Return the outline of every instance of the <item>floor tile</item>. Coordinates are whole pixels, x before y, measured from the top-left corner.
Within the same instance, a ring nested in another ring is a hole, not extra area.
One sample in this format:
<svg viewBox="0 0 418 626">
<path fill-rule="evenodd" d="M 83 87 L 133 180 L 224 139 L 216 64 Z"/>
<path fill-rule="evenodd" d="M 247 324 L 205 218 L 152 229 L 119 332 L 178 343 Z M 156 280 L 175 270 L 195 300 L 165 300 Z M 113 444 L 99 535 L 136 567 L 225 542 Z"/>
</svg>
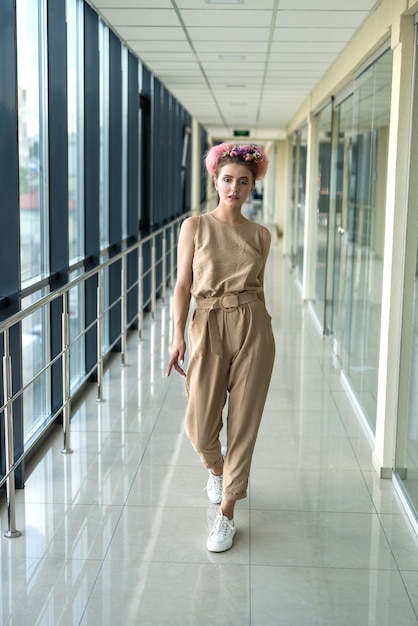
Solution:
<svg viewBox="0 0 418 626">
<path fill-rule="evenodd" d="M 207 563 L 211 555 L 207 553 L 206 544 L 208 534 L 213 524 L 216 513 L 216 506 L 208 504 L 205 508 L 143 507 L 130 506 L 124 508 L 107 553 L 106 560 L 121 560 L 137 562 L 142 561 L 190 563 Z M 249 564 L 249 544 L 248 511 L 241 509 L 236 512 L 235 523 L 237 530 L 234 540 L 234 549 L 227 552 L 222 556 L 222 562 L 240 563 Z"/>
<path fill-rule="evenodd" d="M 73 626 L 80 623 L 102 564 L 100 560 L 44 559 L 16 559 L 12 562 L 1 559 L 1 597 L 0 620 L 2 624 L 14 624 L 18 626 L 24 626 L 32 624 L 53 624 L 65 626 Z"/>
<path fill-rule="evenodd" d="M 251 571 L 251 626 L 337 626 L 395 626 L 413 626 L 418 621 L 410 603 L 399 573 L 395 571 L 362 569 L 285 567 L 252 566 Z"/>
<path fill-rule="evenodd" d="M 397 569 L 388 541 L 376 514 L 322 512 L 251 510 L 250 512 L 251 546 L 251 563 L 259 565 L 269 565 L 317 567 L 334 567 L 368 569 Z"/>
<path fill-rule="evenodd" d="M 258 468 L 255 463 L 251 473 L 250 484 L 250 500 L 252 509 L 302 511 L 323 511 L 367 513 L 373 513 L 375 509 L 369 492 L 361 475 L 357 471 L 282 469 L 268 469 Z"/>
<path fill-rule="evenodd" d="M 220 624 L 228 626 L 249 624 L 249 579 L 248 566 L 225 563 L 212 564 L 143 562 L 107 561 L 103 566 L 81 622 L 81 626 L 96 624 L 103 626 L 115 626 L 115 624 L 140 624 L 144 626 L 181 626 L 188 624 L 195 626 L 207 626 L 211 624 Z"/>
</svg>

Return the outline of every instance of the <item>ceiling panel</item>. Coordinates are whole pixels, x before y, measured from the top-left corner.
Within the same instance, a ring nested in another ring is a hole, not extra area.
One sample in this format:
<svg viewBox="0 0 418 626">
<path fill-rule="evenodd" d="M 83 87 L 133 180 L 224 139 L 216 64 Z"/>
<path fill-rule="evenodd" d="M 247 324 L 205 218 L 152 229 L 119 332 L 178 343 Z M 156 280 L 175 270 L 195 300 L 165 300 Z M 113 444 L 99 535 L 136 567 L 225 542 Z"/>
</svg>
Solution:
<svg viewBox="0 0 418 626">
<path fill-rule="evenodd" d="M 312 52 L 319 53 L 326 53 L 335 54 L 339 53 L 346 44 L 346 42 L 312 41 L 292 41 L 288 42 L 273 42 L 271 46 L 271 55 L 274 59 L 274 53 L 278 53 L 281 55 L 299 53 L 304 54 Z"/>
<path fill-rule="evenodd" d="M 343 11 L 347 10 L 347 3 L 336 0 L 315 0 L 315 11 Z M 280 9 L 289 10 L 289 9 L 296 10 L 312 10 L 312 0 L 280 0 Z M 350 0 L 349 5 L 349 9 L 353 11 L 371 11 L 375 5 L 380 4 L 375 0 Z"/>
<path fill-rule="evenodd" d="M 220 139 L 230 138 L 236 125 L 249 130 L 253 139 L 282 137 L 286 124 L 377 4 L 376 0 L 314 0 L 244 0 L 239 4 L 209 4 L 203 0 L 91 0 L 93 4 L 106 22 L 141 60 L 213 137 Z"/>
<path fill-rule="evenodd" d="M 207 10 L 182 10 L 181 15 L 187 28 L 200 27 L 204 24 L 210 27 L 222 28 L 228 30 L 231 36 L 237 29 L 237 20 L 239 20 L 239 29 L 236 33 L 241 41 L 240 32 L 242 28 L 262 28 L 270 27 L 274 14 L 272 10 L 268 11 L 261 9 L 254 11 L 244 9 L 241 7 L 238 14 L 236 10 L 224 10 L 220 16 L 219 11 Z"/>
<path fill-rule="evenodd" d="M 289 27 L 294 28 L 303 28 L 322 27 L 326 24 L 333 28 L 339 28 L 348 27 L 355 28 L 359 27 L 369 14 L 369 11 L 354 11 L 346 10 L 320 11 L 312 9 L 302 11 L 292 10 L 287 11 L 278 9 L 276 23 L 276 27 L 285 28 Z"/>
<path fill-rule="evenodd" d="M 104 16 L 112 25 L 117 26 L 178 26 L 178 19 L 176 14 L 173 10 L 155 9 L 135 9 L 113 8 L 103 8 L 102 12 Z"/>
<path fill-rule="evenodd" d="M 173 6 L 171 0 L 103 0 L 96 0 L 93 4 L 99 8 L 115 8 L 119 6 L 126 8 L 131 8 L 142 9 L 146 8 L 151 9 L 161 9 L 172 10 Z"/>
<path fill-rule="evenodd" d="M 273 36 L 273 41 L 290 41 L 320 41 L 318 42 L 326 41 L 347 42 L 352 38 L 355 29 L 351 28 L 339 28 L 335 27 L 329 28 L 314 28 L 305 26 L 304 28 L 295 27 L 291 28 L 286 28 L 276 27 Z"/>
<path fill-rule="evenodd" d="M 187 41 L 187 38 L 183 30 L 180 25 L 173 27 L 151 26 L 119 26 L 117 27 L 113 26 L 120 34 L 124 41 L 139 41 L 146 40 L 159 41 L 182 40 Z"/>
<path fill-rule="evenodd" d="M 240 52 L 249 50 L 252 42 L 268 41 L 270 32 L 270 28 L 256 27 L 240 27 L 238 28 L 234 25 L 218 25 L 218 27 L 203 27 L 204 21 L 202 20 L 202 27 L 191 27 L 187 29 L 192 40 L 203 41 L 222 42 L 235 41 L 236 49 Z M 217 43 L 216 45 L 221 45 Z"/>
<path fill-rule="evenodd" d="M 276 2 L 273 0 L 245 0 L 240 4 L 236 5 L 224 4 L 209 4 L 202 0 L 178 0 L 172 5 L 176 4 L 179 9 L 195 9 L 207 11 L 214 11 L 216 12 L 230 10 L 239 11 L 243 10 L 243 8 L 257 11 L 258 10 L 271 10 Z"/>
<path fill-rule="evenodd" d="M 237 45 L 236 41 L 227 40 L 222 41 L 222 54 L 239 54 L 241 53 L 247 56 L 250 55 L 252 56 L 260 53 L 264 55 L 264 60 L 268 47 L 268 39 L 264 40 L 252 41 L 250 50 L 237 50 Z M 209 52 L 218 55 L 220 54 L 218 46 L 214 47 L 213 41 L 209 39 L 201 40 L 194 39 L 193 44 L 196 51 L 200 57 L 203 53 L 207 53 Z"/>
</svg>

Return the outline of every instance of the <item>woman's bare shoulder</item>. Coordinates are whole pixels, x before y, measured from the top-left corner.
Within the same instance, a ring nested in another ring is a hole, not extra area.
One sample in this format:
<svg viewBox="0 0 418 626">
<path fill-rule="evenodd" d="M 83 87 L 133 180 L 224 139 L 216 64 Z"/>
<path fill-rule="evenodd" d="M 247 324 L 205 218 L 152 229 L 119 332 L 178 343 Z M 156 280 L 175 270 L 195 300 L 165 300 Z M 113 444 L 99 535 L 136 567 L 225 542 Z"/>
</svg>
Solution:
<svg viewBox="0 0 418 626">
<path fill-rule="evenodd" d="M 191 216 L 187 218 L 186 218 L 182 224 L 181 229 L 182 233 L 185 235 L 194 237 L 195 234 L 199 223 L 199 216 Z"/>
<path fill-rule="evenodd" d="M 264 240 L 270 242 L 271 240 L 271 232 L 266 226 L 262 225 L 260 225 L 262 232 Z"/>
</svg>

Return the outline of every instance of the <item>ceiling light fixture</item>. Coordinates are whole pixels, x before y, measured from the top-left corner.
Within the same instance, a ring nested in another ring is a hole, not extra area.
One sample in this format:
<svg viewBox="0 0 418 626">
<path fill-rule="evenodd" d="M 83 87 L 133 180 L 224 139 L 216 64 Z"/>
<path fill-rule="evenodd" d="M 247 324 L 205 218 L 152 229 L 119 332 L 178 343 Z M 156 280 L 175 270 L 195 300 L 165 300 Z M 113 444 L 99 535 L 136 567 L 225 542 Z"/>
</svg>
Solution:
<svg viewBox="0 0 418 626">
<path fill-rule="evenodd" d="M 243 1 L 245 0 L 205 0 L 206 3 L 211 4 L 243 4 Z"/>
<path fill-rule="evenodd" d="M 235 54 L 224 54 L 217 57 L 221 60 L 228 61 L 239 61 L 247 59 L 245 55 Z"/>
</svg>

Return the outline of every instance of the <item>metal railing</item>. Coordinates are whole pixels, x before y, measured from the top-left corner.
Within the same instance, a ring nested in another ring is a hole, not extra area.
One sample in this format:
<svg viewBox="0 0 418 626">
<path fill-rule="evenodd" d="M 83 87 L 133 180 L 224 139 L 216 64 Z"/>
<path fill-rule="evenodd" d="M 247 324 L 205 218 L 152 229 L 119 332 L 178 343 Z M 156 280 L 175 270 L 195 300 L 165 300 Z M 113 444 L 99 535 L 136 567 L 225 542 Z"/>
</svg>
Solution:
<svg viewBox="0 0 418 626">
<path fill-rule="evenodd" d="M 142 336 L 145 309 L 149 307 L 152 319 L 155 319 L 158 295 L 165 302 L 167 287 L 173 287 L 176 267 L 176 247 L 181 222 L 190 214 L 184 214 L 92 269 L 75 278 L 64 286 L 47 295 L 0 323 L 0 336 L 3 340 L 4 353 L 3 358 L 3 403 L 0 407 L 0 413 L 4 418 L 6 472 L 0 481 L 0 487 L 5 486 L 8 516 L 8 528 L 4 533 L 5 537 L 12 538 L 20 536 L 21 532 L 16 528 L 15 509 L 16 498 L 15 489 L 15 472 L 51 424 L 61 415 L 63 424 L 63 454 L 72 454 L 70 429 L 71 403 L 70 355 L 72 345 L 93 328 L 96 327 L 97 339 L 97 359 L 90 371 L 85 373 L 79 387 L 96 371 L 97 379 L 97 401 L 103 402 L 104 351 L 103 346 L 103 316 L 113 308 L 119 306 L 121 322 L 120 332 L 113 344 L 107 347 L 106 353 L 120 342 L 121 365 L 126 365 L 127 334 L 132 325 L 137 322 L 139 340 Z M 34 313 L 58 299 L 62 301 L 61 330 L 61 351 L 43 367 L 35 376 L 13 394 L 12 385 L 12 359 L 10 353 L 10 330 Z M 13 403 L 38 379 L 59 360 L 62 368 L 62 402 L 53 415 L 49 416 L 39 433 L 30 442 L 18 459 L 14 458 L 14 436 Z M 70 324 L 68 303 L 70 290 L 84 283 L 93 277 L 97 277 L 97 312 L 96 319 L 82 330 L 79 336 L 70 341 Z M 106 269 L 121 261 L 121 283 L 120 296 L 112 301 L 107 308 L 103 310 L 103 274 Z M 138 269 L 137 280 L 128 287 L 127 274 L 127 263 L 129 255 L 136 255 Z M 136 288 L 138 292 L 136 313 L 129 321 L 127 317 L 127 302 L 129 293 Z M 150 258 L 149 267 L 144 271 L 144 245 L 150 246 Z M 150 283 L 149 298 L 144 298 L 144 286 L 147 279 Z M 161 254 L 157 259 L 157 241 L 161 246 Z"/>
</svg>

